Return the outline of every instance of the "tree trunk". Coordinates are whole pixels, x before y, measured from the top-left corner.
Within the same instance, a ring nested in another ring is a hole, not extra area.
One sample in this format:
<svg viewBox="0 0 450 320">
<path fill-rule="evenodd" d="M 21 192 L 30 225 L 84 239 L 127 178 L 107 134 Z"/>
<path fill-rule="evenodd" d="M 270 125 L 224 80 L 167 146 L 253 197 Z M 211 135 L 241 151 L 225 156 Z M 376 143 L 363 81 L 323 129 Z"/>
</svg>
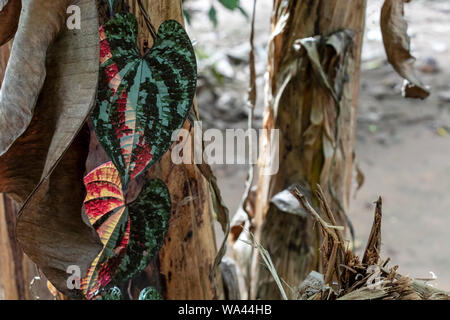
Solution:
<svg viewBox="0 0 450 320">
<path fill-rule="evenodd" d="M 30 291 L 30 283 L 34 274 L 34 270 L 32 262 L 24 255 L 15 238 L 15 222 L 18 209 L 17 205 L 11 200 L 4 195 L 0 193 L 0 300 L 6 300 L 29 299 L 33 297 Z"/>
<path fill-rule="evenodd" d="M 205 179 L 195 164 L 188 164 L 174 165 L 171 159 L 171 150 L 146 174 L 145 179 L 160 178 L 166 183 L 171 194 L 172 202 L 172 216 L 170 221 L 168 234 L 164 245 L 160 252 L 143 274 L 137 277 L 129 287 L 129 295 L 135 298 L 139 295 L 139 290 L 146 286 L 150 285 L 159 289 L 165 299 L 219 299 L 224 297 L 219 270 L 214 277 L 212 271 L 217 252 L 210 199 L 210 189 Z M 175 19 L 184 25 L 183 12 L 180 0 L 143 0 L 142 2 L 156 30 L 164 20 Z M 137 17 L 139 26 L 138 43 L 142 52 L 147 48 L 152 46 L 153 41 L 136 0 L 127 1 L 131 12 Z M 93 142 L 97 147 L 94 155 L 90 155 L 88 170 L 104 162 L 105 158 L 102 150 L 98 146 L 98 142 Z M 186 122 L 184 128 L 191 129 L 189 122 Z M 190 136 L 193 137 L 193 129 Z"/>
<path fill-rule="evenodd" d="M 37 269 L 32 261 L 24 254 L 17 241 L 15 234 L 16 218 L 21 206 L 5 195 L 0 193 L 0 300 L 12 300 L 47 299 L 52 298 L 47 290 L 46 279 L 37 273 Z M 1 87 L 4 75 L 10 54 L 13 40 L 0 47 L 0 87 Z M 32 283 L 33 277 L 40 277 L 38 280 Z"/>
<path fill-rule="evenodd" d="M 334 212 L 339 212 L 338 224 L 345 225 L 351 189 L 359 81 L 360 59 L 364 26 L 366 1 L 362 0 L 298 0 L 274 0 L 272 19 L 272 36 L 269 44 L 268 75 L 266 106 L 263 125 L 265 129 L 280 129 L 279 154 L 279 172 L 271 176 L 260 174 L 258 184 L 255 214 L 256 240 L 269 251 L 279 276 L 292 287 L 298 286 L 312 268 L 320 272 L 322 268 L 319 249 L 319 235 L 310 218 L 302 212 L 293 214 L 271 202 L 273 197 L 294 184 L 299 184 L 315 206 L 319 205 L 313 194 L 317 184 L 321 185 Z M 252 270 L 252 297 L 259 299 L 279 299 L 281 296 L 270 273 L 264 267 L 259 268 L 260 262 L 255 252 Z M 261 148 L 260 163 L 268 163 L 271 157 L 269 148 Z M 266 138 L 262 146 L 270 143 Z"/>
<path fill-rule="evenodd" d="M 26 299 L 30 298 L 29 283 L 31 279 L 31 275 L 30 271 L 31 263 L 23 254 L 15 238 L 15 223 L 17 211 L 17 207 L 15 203 L 4 195 L 0 193 L 0 300 L 5 300 Z M 9 57 L 12 41 L 0 47 L 0 88 L 2 81 Z"/>
<path fill-rule="evenodd" d="M 153 261 L 144 274 L 137 277 L 130 285 L 129 295 L 137 299 L 140 289 L 148 285 L 158 287 L 165 299 L 212 299 L 223 298 L 220 271 L 215 277 L 211 271 L 217 251 L 214 232 L 209 187 L 196 165 L 173 165 L 169 151 L 157 165 L 144 178 L 157 177 L 165 181 L 170 191 L 172 199 L 172 216 L 166 242 L 159 255 Z M 18 209 L 8 198 L 0 196 L 0 299 L 33 299 L 35 294 L 30 292 L 30 284 L 35 272 L 33 264 L 25 257 L 15 241 L 14 233 L 15 217 Z M 181 0 L 144 0 L 143 3 L 156 29 L 164 20 L 173 19 L 183 23 Z M 136 1 L 129 1 L 130 10 L 137 16 L 140 28 L 139 41 L 140 48 L 152 46 L 152 40 L 145 25 L 142 13 L 138 8 Z M 107 161 L 106 155 L 93 134 L 90 154 L 87 164 L 88 171 Z M 9 48 L 5 49 L 6 45 L 0 48 L 0 76 L 4 72 L 9 54 Z M 104 6 L 106 2 L 100 0 L 100 6 Z M 187 121 L 185 128 L 191 128 Z"/>
</svg>

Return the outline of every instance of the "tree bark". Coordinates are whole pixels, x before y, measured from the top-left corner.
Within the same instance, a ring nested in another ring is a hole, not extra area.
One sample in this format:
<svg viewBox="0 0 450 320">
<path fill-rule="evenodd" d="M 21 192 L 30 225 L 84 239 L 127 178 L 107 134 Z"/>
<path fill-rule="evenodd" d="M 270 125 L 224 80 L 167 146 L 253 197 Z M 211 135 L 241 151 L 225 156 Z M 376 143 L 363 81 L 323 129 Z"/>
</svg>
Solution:
<svg viewBox="0 0 450 320">
<path fill-rule="evenodd" d="M 0 194 L 0 300 L 29 299 L 31 296 L 29 288 L 29 284 L 32 276 L 31 272 L 31 261 L 24 255 L 15 238 L 15 225 L 16 215 L 18 211 L 17 205 L 3 194 Z M 11 41 L 0 47 L 0 88 L 9 57 L 12 43 Z"/>
<path fill-rule="evenodd" d="M 0 300 L 17 300 L 32 299 L 32 294 L 30 291 L 30 283 L 34 274 L 34 270 L 32 262 L 24 255 L 15 238 L 15 222 L 18 209 L 17 205 L 11 200 L 4 195 L 0 194 L 0 280 Z"/>
<path fill-rule="evenodd" d="M 146 175 L 146 179 L 157 177 L 165 181 L 171 193 L 172 201 L 172 216 L 166 242 L 159 255 L 152 262 L 145 272 L 136 278 L 130 285 L 129 294 L 136 299 L 140 289 L 148 285 L 158 287 L 165 299 L 214 299 L 223 298 L 220 271 L 213 276 L 212 269 L 217 251 L 214 232 L 209 187 L 196 165 L 173 165 L 169 151 L 157 165 Z M 34 276 L 35 268 L 29 259 L 25 257 L 15 241 L 14 233 L 15 219 L 18 208 L 14 203 L 0 194 L 0 299 L 27 299 L 34 298 L 35 294 L 30 291 L 30 282 Z M 173 19 L 183 23 L 181 0 L 144 0 L 143 3 L 156 29 L 164 20 Z M 152 46 L 152 40 L 136 1 L 129 1 L 130 11 L 137 16 L 140 28 L 139 37 L 140 48 Z M 107 161 L 106 155 L 93 135 L 90 154 L 87 164 L 87 171 Z M 9 54 L 9 49 L 5 49 L 6 45 L 0 48 L 0 75 L 4 73 Z M 188 121 L 184 128 L 191 129 Z M 99 1 L 100 6 L 105 5 L 104 1 Z M 40 287 L 38 295 L 42 292 Z"/>
<path fill-rule="evenodd" d="M 279 172 L 273 176 L 259 175 L 254 222 L 256 230 L 256 240 L 269 251 L 279 276 L 293 287 L 298 286 L 312 268 L 320 272 L 322 268 L 319 249 L 319 235 L 308 215 L 287 213 L 270 201 L 273 197 L 294 184 L 299 184 L 310 195 L 312 203 L 317 207 L 318 201 L 312 196 L 317 184 L 321 185 L 334 212 L 339 212 L 338 224 L 345 225 L 351 190 L 359 82 L 360 59 L 364 26 L 366 0 L 335 0 L 274 0 L 272 19 L 272 35 L 269 46 L 267 95 L 263 127 L 268 130 L 280 129 L 279 154 Z M 264 267 L 260 268 L 259 260 L 255 252 L 252 269 L 252 297 L 259 299 L 279 299 L 281 296 L 270 273 Z M 261 143 L 260 163 L 267 163 L 271 156 L 269 149 L 264 147 L 270 143 L 267 139 Z M 350 38 L 348 47 L 345 38 Z M 290 290 L 285 285 L 286 293 Z"/>
<path fill-rule="evenodd" d="M 210 205 L 210 192 L 206 181 L 195 164 L 181 165 L 173 165 L 170 150 L 148 176 L 155 175 L 166 182 L 172 197 L 172 216 L 166 241 L 159 255 L 159 270 L 154 270 L 162 275 L 161 280 L 166 299 L 217 299 L 223 296 L 219 275 L 215 279 L 210 277 L 217 251 L 213 226 L 212 209 Z M 143 2 L 154 26 L 158 30 L 160 23 L 173 18 L 184 25 L 184 20 L 181 0 L 147 0 Z M 141 46 L 147 44 L 152 47 L 152 41 L 145 26 L 145 22 L 136 5 L 136 1 L 131 1 L 131 9 L 139 19 Z M 189 128 L 190 124 L 186 123 L 185 128 Z M 191 138 L 194 133 L 191 129 Z"/>
<path fill-rule="evenodd" d="M 37 269 L 34 264 L 24 253 L 17 241 L 15 233 L 16 225 L 16 218 L 21 206 L 5 195 L 0 193 L 0 300 L 14 300 L 47 299 L 52 298 L 48 292 L 45 278 L 37 273 Z M 13 40 L 12 40 L 0 47 L 0 86 L 1 88 L 2 82 L 9 58 Z M 40 277 L 36 281 L 32 283 L 33 277 Z"/>
</svg>

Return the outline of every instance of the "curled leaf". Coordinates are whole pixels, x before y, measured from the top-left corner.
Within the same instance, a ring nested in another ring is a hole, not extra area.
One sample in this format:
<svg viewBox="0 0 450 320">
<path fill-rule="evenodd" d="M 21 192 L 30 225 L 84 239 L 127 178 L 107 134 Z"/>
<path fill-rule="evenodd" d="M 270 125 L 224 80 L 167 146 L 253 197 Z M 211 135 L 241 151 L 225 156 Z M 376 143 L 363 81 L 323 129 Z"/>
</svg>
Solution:
<svg viewBox="0 0 450 320">
<path fill-rule="evenodd" d="M 125 254 L 130 235 L 130 222 L 121 183 L 120 176 L 113 163 L 109 162 L 95 169 L 84 178 L 87 194 L 84 203 L 84 207 L 89 221 L 96 231 L 99 236 L 103 246 L 102 250 L 92 263 L 85 277 L 82 279 L 81 288 L 87 297 L 91 298 L 96 295 L 100 288 L 104 287 L 110 283 L 121 261 Z"/>
<path fill-rule="evenodd" d="M 34 115 L 27 129 L 12 145 L 7 152 L 0 156 L 0 192 L 6 193 L 22 204 L 43 178 L 48 177 L 86 120 L 94 104 L 98 77 L 99 46 L 98 41 L 98 21 L 95 0 L 82 0 L 77 3 L 81 9 L 81 30 L 69 30 L 64 28 L 46 52 L 32 51 L 30 42 L 49 42 L 50 35 L 45 33 L 49 27 L 39 28 L 32 19 L 41 19 L 45 14 L 40 11 L 51 11 L 53 16 L 65 16 L 66 8 L 62 9 L 54 2 L 31 0 L 26 2 L 27 9 L 34 8 L 33 14 L 22 15 L 21 22 L 24 29 L 20 29 L 15 39 L 0 96 L 0 151 L 4 145 L 1 141 L 12 140 L 12 127 L 17 127 L 17 123 L 26 123 L 32 114 L 23 104 L 30 99 L 37 100 Z M 46 78 L 42 91 L 36 87 L 31 89 L 32 84 L 37 77 Z M 44 59 L 43 66 L 35 62 Z M 42 1 L 42 7 L 36 6 Z M 39 58 L 34 56 L 42 54 Z"/>
<path fill-rule="evenodd" d="M 196 86 L 196 59 L 191 42 L 183 27 L 177 22 L 172 20 L 166 21 L 160 26 L 154 46 L 145 56 L 141 56 L 137 43 L 138 26 L 135 17 L 130 14 L 118 14 L 100 28 L 101 68 L 97 106 L 93 113 L 92 120 L 98 139 L 121 174 L 124 188 L 128 186 L 129 181 L 137 176 L 158 160 L 172 145 L 172 133 L 183 125 L 191 108 Z"/>
<path fill-rule="evenodd" d="M 12 145 L 17 138 L 23 134 L 31 122 L 36 104 L 46 76 L 46 57 L 50 45 L 64 25 L 67 7 L 74 1 L 64 0 L 59 1 L 31 0 L 24 3 L 18 29 L 14 41 L 4 79 L 0 92 L 0 126 L 2 130 L 0 134 L 0 156 L 4 154 Z M 62 61 L 58 64 L 69 63 L 69 61 Z M 64 43 L 67 47 L 71 47 L 68 43 Z M 82 32 L 77 32 L 79 38 Z M 60 46 L 62 41 L 59 41 Z"/>
<path fill-rule="evenodd" d="M 3 120 L 10 124 L 18 120 L 14 115 L 2 119 L 5 109 L 17 109 L 15 115 L 21 119 L 23 109 L 20 104 L 27 97 L 38 100 L 32 121 L 26 130 L 0 158 L 0 192 L 6 193 L 24 206 L 20 213 L 17 223 L 17 238 L 26 253 L 38 266 L 59 291 L 70 296 L 78 293 L 68 289 L 66 281 L 69 275 L 65 272 L 70 265 L 77 265 L 84 273 L 102 247 L 96 234 L 82 219 L 82 207 L 85 191 L 82 181 L 84 174 L 88 145 L 82 137 L 73 142 L 94 105 L 98 75 L 98 58 L 99 54 L 97 13 L 95 0 L 80 0 L 76 3 L 81 9 L 81 30 L 70 30 L 63 28 L 56 38 L 51 37 L 49 33 L 56 33 L 57 26 L 49 27 L 50 22 L 42 19 L 47 15 L 52 17 L 51 22 L 64 21 L 66 7 L 62 10 L 61 5 L 64 1 L 43 1 L 31 0 L 24 3 L 24 9 L 34 9 L 21 17 L 23 28 L 19 29 L 14 42 L 12 55 L 17 55 L 9 61 L 6 79 L 2 86 L 2 93 L 8 90 L 10 99 L 14 94 L 11 104 L 0 104 L 0 140 L 9 133 L 8 127 L 3 126 Z M 42 59 L 46 68 L 44 74 L 46 80 L 42 89 L 33 88 L 33 95 L 28 90 L 42 68 L 31 63 Z M 42 44 L 51 38 L 52 42 L 44 54 L 30 50 L 37 43 Z M 19 61 L 25 61 L 21 67 Z"/>
<path fill-rule="evenodd" d="M 84 207 L 90 222 L 99 235 L 104 248 L 94 261 L 82 281 L 82 288 L 87 298 L 92 298 L 112 281 L 117 282 L 125 281 L 146 268 L 150 261 L 162 246 L 167 232 L 171 209 L 170 194 L 162 180 L 149 180 L 144 186 L 137 199 L 132 204 L 126 204 L 118 171 L 112 162 L 108 162 L 89 173 L 84 180 L 87 192 Z"/>
<path fill-rule="evenodd" d="M 354 38 L 354 32 L 348 29 L 344 29 L 331 34 L 328 37 L 318 36 L 295 40 L 294 49 L 302 55 L 306 54 L 316 75 L 321 85 L 328 90 L 331 95 L 338 106 L 340 105 L 340 101 L 343 93 L 343 83 L 345 83 L 347 58 L 348 53 Z M 325 48 L 332 48 L 336 58 L 340 58 L 344 67 L 336 68 L 336 73 L 332 80 L 322 66 L 322 60 L 326 57 L 324 53 L 326 52 Z"/>
<path fill-rule="evenodd" d="M 85 168 L 84 164 L 86 160 L 89 140 L 84 129 L 65 154 L 51 176 L 43 180 L 32 195 L 25 203 L 20 212 L 16 229 L 17 239 L 24 251 L 43 272 L 56 289 L 65 295 L 75 297 L 79 296 L 79 292 L 68 288 L 67 281 L 70 275 L 67 271 L 69 266 L 77 266 L 84 273 L 101 248 L 98 238 L 94 232 L 82 219 L 81 212 L 85 191 L 82 181 Z"/>
<path fill-rule="evenodd" d="M 411 54 L 410 39 L 407 33 L 407 23 L 404 16 L 404 2 L 410 2 L 407 0 L 385 0 L 381 13 L 381 28 L 384 45 L 388 60 L 398 74 L 406 80 L 403 89 L 403 96 L 411 98 L 417 98 L 424 99 L 428 97 L 430 93 L 428 88 L 424 86 L 416 74 L 414 68 L 415 59 Z"/>
<path fill-rule="evenodd" d="M 17 29 L 22 5 L 20 0 L 0 0 L 0 46 L 4 44 L 10 40 L 14 35 Z"/>
</svg>

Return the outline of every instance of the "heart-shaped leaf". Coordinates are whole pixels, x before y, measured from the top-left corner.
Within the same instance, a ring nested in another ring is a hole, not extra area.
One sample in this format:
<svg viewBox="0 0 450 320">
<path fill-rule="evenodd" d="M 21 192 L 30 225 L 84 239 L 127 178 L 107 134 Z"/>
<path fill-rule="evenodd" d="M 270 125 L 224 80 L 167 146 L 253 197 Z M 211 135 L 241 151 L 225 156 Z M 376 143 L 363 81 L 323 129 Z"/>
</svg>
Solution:
<svg viewBox="0 0 450 320">
<path fill-rule="evenodd" d="M 173 132 L 183 125 L 190 110 L 195 92 L 197 75 L 195 54 L 190 40 L 183 27 L 174 20 L 165 21 L 160 27 L 153 47 L 143 58 L 138 50 L 137 43 L 138 26 L 134 15 L 128 14 L 118 14 L 100 28 L 100 43 L 101 49 L 100 58 L 101 66 L 97 106 L 93 113 L 92 119 L 98 139 L 119 171 L 125 188 L 130 180 L 160 159 L 172 144 L 171 137 Z"/>
<path fill-rule="evenodd" d="M 103 250 L 93 262 L 86 276 L 82 281 L 82 289 L 88 298 L 94 297 L 100 289 L 105 287 L 113 281 L 118 282 L 128 280 L 145 268 L 156 253 L 160 250 L 167 232 L 171 208 L 170 195 L 164 183 L 159 180 L 149 180 L 136 200 L 130 205 L 126 205 L 119 173 L 111 161 L 94 170 L 85 177 L 84 182 L 86 186 L 87 194 L 85 201 L 85 210 L 90 222 L 99 235 L 104 246 Z"/>
<path fill-rule="evenodd" d="M 171 201 L 169 192 L 163 181 L 156 179 L 149 180 L 138 197 L 133 203 L 129 205 L 129 211 L 131 223 L 131 233 L 126 255 L 122 261 L 120 268 L 115 277 L 115 281 L 126 281 L 145 269 L 153 257 L 158 253 L 162 246 L 168 230 L 171 208 Z"/>
<path fill-rule="evenodd" d="M 95 169 L 84 178 L 87 194 L 85 200 L 84 207 L 90 223 L 94 228 L 98 234 L 103 245 L 103 249 L 93 262 L 86 275 L 81 282 L 81 288 L 87 297 L 91 298 L 97 293 L 99 289 L 109 284 L 122 258 L 124 257 L 129 239 L 130 231 L 130 222 L 124 196 L 122 192 L 122 187 L 119 174 L 112 162 L 109 162 Z"/>
</svg>

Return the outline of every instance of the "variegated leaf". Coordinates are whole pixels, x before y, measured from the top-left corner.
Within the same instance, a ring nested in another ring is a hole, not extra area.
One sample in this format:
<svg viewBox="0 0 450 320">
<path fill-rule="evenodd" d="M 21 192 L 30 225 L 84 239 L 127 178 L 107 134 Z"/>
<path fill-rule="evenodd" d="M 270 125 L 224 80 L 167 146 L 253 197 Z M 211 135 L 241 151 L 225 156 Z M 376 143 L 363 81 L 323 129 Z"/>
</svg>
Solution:
<svg viewBox="0 0 450 320">
<path fill-rule="evenodd" d="M 129 205 L 129 211 L 131 223 L 131 235 L 125 258 L 123 259 L 118 272 L 115 278 L 116 281 L 124 281 L 128 280 L 138 273 L 144 270 L 150 262 L 153 257 L 158 253 L 162 246 L 168 230 L 171 207 L 171 201 L 169 192 L 163 181 L 155 179 L 147 182 L 139 196 L 133 203 Z"/>
<path fill-rule="evenodd" d="M 122 258 L 124 257 L 129 240 L 130 230 L 130 222 L 120 179 L 119 174 L 112 162 L 109 162 L 95 169 L 85 177 L 84 181 L 87 192 L 84 207 L 90 223 L 93 225 L 103 244 L 103 249 L 91 265 L 86 276 L 82 279 L 81 286 L 83 291 L 88 298 L 92 298 L 102 288 L 109 284 Z"/>
<path fill-rule="evenodd" d="M 112 282 L 116 283 L 130 279 L 136 274 L 144 269 L 161 247 L 167 232 L 171 209 L 170 195 L 164 183 L 160 180 L 149 180 L 136 200 L 130 204 L 126 204 L 122 189 L 119 173 L 111 161 L 94 170 L 85 177 L 84 182 L 86 186 L 87 193 L 84 205 L 89 221 L 97 232 L 104 246 L 103 250 L 93 262 L 87 274 L 82 281 L 82 288 L 87 298 L 92 298 L 103 288 Z"/>
<path fill-rule="evenodd" d="M 101 68 L 97 106 L 92 116 L 93 122 L 98 139 L 120 172 L 124 189 L 128 186 L 128 182 L 154 163 L 169 149 L 173 142 L 171 140 L 172 133 L 183 125 L 190 110 L 195 92 L 197 75 L 195 55 L 191 42 L 183 27 L 178 22 L 170 20 L 165 22 L 160 26 L 154 46 L 145 56 L 141 56 L 136 43 L 138 30 L 136 19 L 132 14 L 117 14 L 116 16 L 100 28 L 100 43 L 101 49 L 100 58 Z"/>
</svg>

